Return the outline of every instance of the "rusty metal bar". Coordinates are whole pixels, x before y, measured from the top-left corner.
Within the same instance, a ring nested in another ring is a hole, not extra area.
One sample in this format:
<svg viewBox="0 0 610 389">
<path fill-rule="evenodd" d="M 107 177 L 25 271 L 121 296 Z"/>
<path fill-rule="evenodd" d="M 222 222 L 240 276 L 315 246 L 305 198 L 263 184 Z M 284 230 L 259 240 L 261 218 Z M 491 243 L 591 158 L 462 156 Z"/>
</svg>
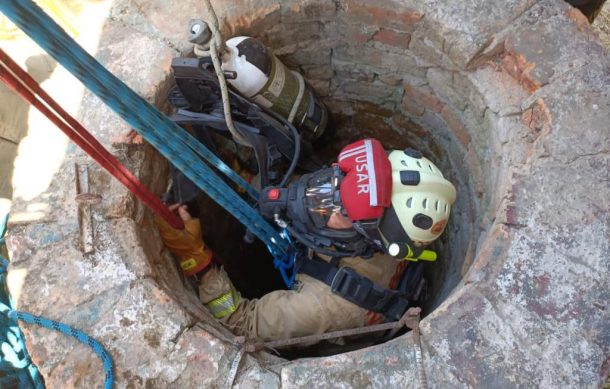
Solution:
<svg viewBox="0 0 610 389">
<path fill-rule="evenodd" d="M 101 202 L 101 196 L 89 193 L 89 163 L 77 163 L 75 165 L 76 189 L 76 200 L 78 203 L 78 207 L 79 237 L 81 245 L 81 249 L 85 255 L 94 251 L 94 239 L 93 224 L 91 212 L 91 205 Z"/>
<path fill-rule="evenodd" d="M 391 322 L 345 330 L 336 331 L 320 334 L 287 339 L 266 342 L 264 343 L 255 345 L 256 349 L 278 349 L 305 343 L 313 343 L 329 339 L 366 334 L 376 332 L 399 329 L 405 326 L 407 322 L 415 314 L 419 317 L 420 308 L 410 308 L 399 321 Z"/>
</svg>

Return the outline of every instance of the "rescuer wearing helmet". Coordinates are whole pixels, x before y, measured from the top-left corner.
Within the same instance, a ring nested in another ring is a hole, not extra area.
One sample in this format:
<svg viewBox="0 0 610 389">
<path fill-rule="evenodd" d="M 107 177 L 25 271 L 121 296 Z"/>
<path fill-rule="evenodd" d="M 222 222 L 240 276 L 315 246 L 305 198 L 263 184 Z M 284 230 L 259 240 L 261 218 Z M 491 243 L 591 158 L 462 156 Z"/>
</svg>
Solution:
<svg viewBox="0 0 610 389">
<path fill-rule="evenodd" d="M 456 194 L 455 189 L 434 164 L 413 149 L 386 151 L 376 139 L 365 139 L 345 147 L 333 167 L 302 176 L 286 188 L 267 188 L 262 192 L 260 204 L 261 213 L 286 228 L 301 245 L 321 255 L 302 255 L 297 262 L 297 286 L 291 290 L 276 290 L 257 299 L 245 299 L 236 291 L 224 270 L 213 262 L 213 255 L 205 246 L 200 235 L 199 220 L 191 217 L 185 206 L 172 206 L 185 222 L 186 228 L 182 231 L 175 230 L 161 219 L 156 219 L 165 245 L 177 256 L 186 275 L 198 274 L 200 298 L 213 315 L 236 334 L 265 341 L 291 338 L 375 324 L 384 320 L 398 320 L 413 302 L 413 297 L 398 286 L 404 283 L 403 274 L 410 260 L 427 259 L 425 247 L 438 238 L 445 229 Z"/>
</svg>

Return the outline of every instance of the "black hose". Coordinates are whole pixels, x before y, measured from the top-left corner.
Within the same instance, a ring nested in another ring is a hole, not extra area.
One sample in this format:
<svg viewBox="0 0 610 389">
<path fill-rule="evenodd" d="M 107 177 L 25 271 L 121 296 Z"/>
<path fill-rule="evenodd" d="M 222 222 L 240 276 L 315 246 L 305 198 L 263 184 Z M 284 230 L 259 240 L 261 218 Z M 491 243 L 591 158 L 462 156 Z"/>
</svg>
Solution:
<svg viewBox="0 0 610 389">
<path fill-rule="evenodd" d="M 333 257 L 355 257 L 356 253 L 354 252 L 345 252 L 323 248 L 317 245 L 309 239 L 305 237 L 299 232 L 295 230 L 292 226 L 288 225 L 286 228 L 294 238 L 295 238 L 301 243 L 315 252 L 320 254 L 327 255 Z"/>
<path fill-rule="evenodd" d="M 296 128 L 293 124 L 286 121 L 286 123 L 290 129 L 293 134 L 295 144 L 295 148 L 292 161 L 289 167 L 281 181 L 279 185 L 281 187 L 286 186 L 287 182 L 294 172 L 300 158 L 301 148 L 301 139 L 300 134 Z"/>
</svg>

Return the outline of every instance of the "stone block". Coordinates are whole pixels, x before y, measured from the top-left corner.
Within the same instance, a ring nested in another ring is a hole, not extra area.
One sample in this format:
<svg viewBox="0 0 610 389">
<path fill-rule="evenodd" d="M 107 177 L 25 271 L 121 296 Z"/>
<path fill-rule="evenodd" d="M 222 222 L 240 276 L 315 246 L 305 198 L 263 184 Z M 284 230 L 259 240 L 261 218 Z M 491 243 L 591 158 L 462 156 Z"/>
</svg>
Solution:
<svg viewBox="0 0 610 389">
<path fill-rule="evenodd" d="M 421 28 L 410 34 L 411 36 L 409 50 L 414 56 L 418 65 L 426 68 L 439 67 L 449 71 L 457 71 L 459 68 L 446 53 L 442 52 L 442 45 L 440 46 L 432 39 L 427 29 Z"/>
<path fill-rule="evenodd" d="M 153 101 L 160 83 L 164 81 L 169 75 L 172 58 L 179 53 L 165 45 L 163 41 L 141 32 L 134 28 L 124 26 L 116 22 L 110 22 L 118 24 L 108 29 L 108 33 L 102 36 L 96 58 L 112 73 L 124 82 L 139 95 L 151 102 Z M 159 83 L 150 83 L 151 79 L 159 80 Z M 136 51 L 132 50 L 134 45 L 140 48 Z M 156 58 L 152 62 L 151 58 Z"/>
<path fill-rule="evenodd" d="M 288 66 L 295 68 L 298 66 L 309 65 L 311 66 L 330 65 L 332 52 L 330 48 L 321 47 L 314 44 L 314 40 L 306 43 L 301 42 L 293 53 L 282 55 L 280 59 Z"/>
<path fill-rule="evenodd" d="M 304 1 L 300 1 L 292 4 L 282 3 L 281 12 L 282 23 L 286 23 L 295 22 L 300 23 L 310 21 L 324 21 L 331 20 L 336 17 L 337 7 L 333 2 L 320 2 L 312 0 L 306 0 Z"/>
<path fill-rule="evenodd" d="M 598 155 L 603 156 L 610 147 L 610 139 L 607 135 L 607 131 L 597 131 L 598 128 L 607 128 L 607 120 L 610 110 L 610 103 L 607 86 L 610 82 L 610 76 L 607 65 L 593 62 L 556 80 L 531 96 L 523 105 L 524 112 L 538 111 L 541 115 L 532 115 L 540 118 L 534 127 L 544 129 L 546 124 L 548 135 L 539 137 L 539 146 L 543 147 L 542 152 L 568 164 L 583 157 L 590 155 Z M 544 107 L 538 104 L 540 98 L 544 103 Z M 588 55 L 586 50 L 581 55 Z"/>
<path fill-rule="evenodd" d="M 588 24 L 578 17 L 573 16 L 580 14 L 567 4 L 562 4 L 552 0 L 545 0 L 535 5 L 520 17 L 503 36 L 505 40 L 505 47 L 507 55 L 507 69 L 517 66 L 521 69 L 521 74 L 517 74 L 517 79 L 525 82 L 531 92 L 567 72 L 571 72 L 589 62 L 587 58 L 599 58 L 604 56 L 604 49 Z M 583 53 L 582 57 L 574 53 Z"/>
<path fill-rule="evenodd" d="M 497 7 L 495 3 L 482 1 L 473 3 L 468 3 L 457 0 L 453 0 L 449 2 L 443 1 L 432 2 L 416 6 L 425 16 L 423 20 L 422 31 L 428 31 L 427 35 L 436 48 L 447 54 L 459 68 L 465 69 L 469 62 L 483 49 L 488 45 L 492 36 L 497 32 L 501 31 L 532 6 L 537 0 L 511 0 L 502 7 Z"/>
<path fill-rule="evenodd" d="M 410 9 L 402 6 L 396 8 L 396 4 L 386 0 L 378 2 L 373 5 L 367 3 L 360 0 L 347 0 L 340 3 L 341 5 L 339 15 L 347 20 L 348 23 L 373 25 L 379 28 L 391 28 L 401 32 L 408 32 L 412 31 L 417 23 L 421 21 L 424 16 L 421 11 L 414 8 Z"/>
<path fill-rule="evenodd" d="M 399 87 L 391 88 L 384 84 L 379 82 L 366 83 L 355 80 L 344 80 L 333 93 L 338 97 L 361 100 L 370 102 L 376 104 L 398 104 L 400 101 L 400 97 L 403 89 Z"/>
<path fill-rule="evenodd" d="M 220 27 L 222 34 L 227 37 L 252 34 L 257 36 L 263 34 L 265 30 L 272 28 L 281 22 L 281 2 L 276 0 L 267 0 L 263 2 L 254 0 L 237 0 L 230 3 L 222 3 L 222 6 L 216 5 L 215 9 L 219 19 Z"/>
<path fill-rule="evenodd" d="M 383 74 L 378 76 L 379 81 L 380 81 L 390 86 L 397 86 L 402 84 L 404 79 L 404 77 L 400 75 L 387 74 Z"/>
<path fill-rule="evenodd" d="M 529 94 L 528 90 L 513 78 L 510 73 L 501 68 L 496 68 L 492 66 L 487 66 L 478 69 L 467 76 L 479 92 L 485 98 L 484 103 L 490 109 L 501 116 L 503 116 L 520 113 L 522 104 Z"/>
<path fill-rule="evenodd" d="M 309 80 L 308 82 L 309 84 L 314 90 L 319 97 L 325 97 L 330 95 L 330 80 Z"/>
<path fill-rule="evenodd" d="M 371 68 L 358 66 L 350 61 L 346 61 L 336 58 L 333 54 L 332 61 L 332 69 L 334 73 L 333 83 L 338 84 L 345 80 L 354 80 L 366 83 L 372 82 L 375 78 L 376 73 Z"/>
<path fill-rule="evenodd" d="M 301 68 L 306 79 L 310 80 L 315 79 L 325 79 L 327 80 L 334 76 L 334 71 L 332 66 L 324 65 L 306 65 L 301 67 Z"/>
<path fill-rule="evenodd" d="M 408 75 L 421 78 L 425 78 L 426 70 L 420 67 L 413 56 L 408 52 L 399 53 L 387 51 L 380 47 L 370 46 L 362 46 L 340 45 L 333 52 L 333 61 L 337 60 L 346 63 L 362 63 L 379 74 L 393 74 L 400 75 L 404 77 Z"/>
<path fill-rule="evenodd" d="M 362 387 L 410 387 L 414 388 L 418 386 L 417 369 L 404 369 L 404 366 L 415 366 L 415 352 L 405 352 L 406 348 L 413 349 L 411 336 L 405 336 L 385 344 L 383 348 L 376 346 L 339 355 L 324 358 L 308 359 L 301 359 L 281 368 L 281 388 L 300 388 L 306 385 L 316 389 L 325 387 L 324 380 L 332 377 L 336 386 L 357 388 Z M 342 367 L 358 363 L 359 368 L 355 371 L 347 371 Z M 318 369 L 321 364 L 325 369 Z"/>
<path fill-rule="evenodd" d="M 171 47 L 181 52 L 189 52 L 192 48 L 192 44 L 188 42 L 187 35 L 187 31 L 189 24 L 189 20 L 193 18 L 200 18 L 208 21 L 210 17 L 205 10 L 204 4 L 195 0 L 188 0 L 180 2 L 175 2 L 159 0 L 131 0 L 128 2 L 121 0 L 114 3 L 111 13 L 115 19 L 127 22 L 132 27 L 148 35 L 153 39 L 166 42 L 167 46 Z M 136 13 L 127 11 L 135 8 L 139 11 Z M 189 9 L 188 13 L 181 12 L 182 9 Z M 125 4 L 126 6 L 120 7 L 121 4 Z"/>
<path fill-rule="evenodd" d="M 406 49 L 409 47 L 410 39 L 410 34 L 389 29 L 382 28 L 372 36 L 372 39 L 385 45 L 387 45 L 401 49 Z"/>
<path fill-rule="evenodd" d="M 404 88 L 405 92 L 405 98 L 409 99 L 414 102 L 433 112 L 440 112 L 443 108 L 444 104 L 440 101 L 432 89 L 428 86 L 415 87 L 407 84 Z"/>
<path fill-rule="evenodd" d="M 440 113 L 450 130 L 459 142 L 463 147 L 467 148 L 471 138 L 469 133 L 467 129 L 464 125 L 458 113 L 453 109 L 446 105 L 442 109 Z"/>
<path fill-rule="evenodd" d="M 401 108 L 406 114 L 414 116 L 422 116 L 425 111 L 425 106 L 415 99 L 409 95 L 405 93 L 403 96 L 401 104 Z"/>
<path fill-rule="evenodd" d="M 317 21 L 310 21 L 312 22 L 307 22 L 275 24 L 269 28 L 264 30 L 259 34 L 261 40 L 273 50 L 277 48 L 281 48 L 285 46 L 296 45 L 302 49 L 306 49 L 312 45 L 304 45 L 300 44 L 301 42 L 306 41 L 310 42 L 322 40 L 322 25 Z"/>
<path fill-rule="evenodd" d="M 450 72 L 436 68 L 429 68 L 427 74 L 427 78 L 430 86 L 438 97 L 445 102 L 460 111 L 463 111 L 468 103 L 466 99 L 464 99 L 464 93 L 456 88 L 453 82 L 455 72 Z"/>
</svg>

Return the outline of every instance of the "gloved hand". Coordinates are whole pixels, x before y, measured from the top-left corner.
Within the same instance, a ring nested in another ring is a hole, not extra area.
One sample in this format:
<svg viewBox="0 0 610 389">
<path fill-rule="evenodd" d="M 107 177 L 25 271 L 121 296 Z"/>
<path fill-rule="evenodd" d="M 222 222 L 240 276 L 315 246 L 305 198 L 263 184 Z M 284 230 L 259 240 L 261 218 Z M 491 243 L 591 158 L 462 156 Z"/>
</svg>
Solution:
<svg viewBox="0 0 610 389">
<path fill-rule="evenodd" d="M 188 213 L 186 205 L 174 204 L 168 208 L 173 211 L 177 211 L 179 215 L 184 222 L 185 226 L 185 230 L 178 230 L 169 225 L 166 221 L 156 215 L 154 219 L 161 235 L 163 241 L 168 249 L 174 254 L 179 257 L 180 266 L 186 276 L 192 276 L 205 269 L 210 263 L 214 253 L 204 243 L 201 237 L 201 228 L 199 219 L 193 217 Z"/>
</svg>

